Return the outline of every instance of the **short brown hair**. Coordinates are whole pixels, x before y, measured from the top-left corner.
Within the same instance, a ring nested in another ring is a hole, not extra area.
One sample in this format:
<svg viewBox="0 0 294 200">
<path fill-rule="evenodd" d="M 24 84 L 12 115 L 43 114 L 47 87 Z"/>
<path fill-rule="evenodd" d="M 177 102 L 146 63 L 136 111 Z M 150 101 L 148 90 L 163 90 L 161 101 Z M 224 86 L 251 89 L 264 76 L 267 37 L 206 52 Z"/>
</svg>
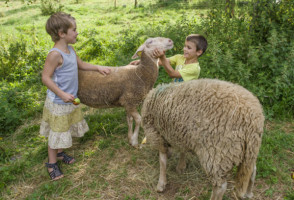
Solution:
<svg viewBox="0 0 294 200">
<path fill-rule="evenodd" d="M 206 38 L 204 36 L 197 34 L 191 34 L 186 37 L 186 41 L 189 41 L 194 43 L 196 47 L 196 51 L 201 50 L 202 50 L 202 54 L 199 56 L 203 55 L 207 48 L 208 44 Z"/>
<path fill-rule="evenodd" d="M 73 26 L 73 22 L 71 21 L 75 21 L 75 18 L 73 17 L 69 14 L 62 12 L 58 12 L 53 14 L 52 14 L 48 20 L 47 21 L 46 26 L 46 30 L 47 32 L 51 37 L 54 42 L 58 41 L 60 38 L 58 32 L 61 31 L 64 33 L 67 33 L 68 29 L 72 27 Z"/>
</svg>

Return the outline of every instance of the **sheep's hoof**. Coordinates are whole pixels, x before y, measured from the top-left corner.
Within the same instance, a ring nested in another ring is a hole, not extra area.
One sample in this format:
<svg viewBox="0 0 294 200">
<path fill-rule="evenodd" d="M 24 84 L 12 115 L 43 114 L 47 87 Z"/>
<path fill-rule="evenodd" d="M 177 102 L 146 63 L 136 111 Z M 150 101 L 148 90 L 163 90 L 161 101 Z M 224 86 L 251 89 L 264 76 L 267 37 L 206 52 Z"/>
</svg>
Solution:
<svg viewBox="0 0 294 200">
<path fill-rule="evenodd" d="M 177 173 L 179 174 L 183 174 L 186 168 L 186 162 L 182 163 L 178 163 L 177 167 L 176 168 Z"/>
<path fill-rule="evenodd" d="M 176 171 L 178 174 L 183 174 L 185 170 L 185 168 L 182 168 L 178 167 L 177 166 Z"/>
<path fill-rule="evenodd" d="M 166 183 L 164 183 L 158 182 L 157 187 L 157 192 L 163 192 L 164 191 L 166 187 Z"/>
<path fill-rule="evenodd" d="M 136 148 L 140 147 L 139 146 L 138 142 L 130 142 L 130 145 Z"/>
<path fill-rule="evenodd" d="M 246 198 L 250 199 L 254 196 L 252 192 L 248 193 L 246 193 L 244 197 L 245 198 Z"/>
<path fill-rule="evenodd" d="M 130 140 L 129 141 L 132 146 L 137 148 L 139 145 L 137 137 L 132 136 Z"/>
</svg>

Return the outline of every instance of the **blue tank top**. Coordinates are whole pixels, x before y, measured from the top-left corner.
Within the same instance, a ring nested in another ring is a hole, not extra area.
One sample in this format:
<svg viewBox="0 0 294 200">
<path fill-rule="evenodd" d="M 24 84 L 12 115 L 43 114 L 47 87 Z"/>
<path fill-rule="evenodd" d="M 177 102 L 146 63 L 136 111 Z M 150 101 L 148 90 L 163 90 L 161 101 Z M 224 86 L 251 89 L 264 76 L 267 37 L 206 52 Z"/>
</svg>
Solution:
<svg viewBox="0 0 294 200">
<path fill-rule="evenodd" d="M 78 85 L 78 71 L 77 58 L 75 53 L 72 47 L 68 45 L 68 48 L 70 52 L 69 54 L 65 53 L 59 49 L 57 48 L 53 48 L 48 52 L 56 51 L 60 53 L 63 59 L 63 64 L 55 69 L 54 73 L 53 74 L 52 79 L 59 88 L 65 92 L 66 92 L 75 96 L 75 98 L 77 97 Z M 53 92 L 51 90 L 47 89 L 47 95 L 54 103 L 59 104 L 72 104 L 70 103 L 66 103 L 58 96 Z"/>
</svg>

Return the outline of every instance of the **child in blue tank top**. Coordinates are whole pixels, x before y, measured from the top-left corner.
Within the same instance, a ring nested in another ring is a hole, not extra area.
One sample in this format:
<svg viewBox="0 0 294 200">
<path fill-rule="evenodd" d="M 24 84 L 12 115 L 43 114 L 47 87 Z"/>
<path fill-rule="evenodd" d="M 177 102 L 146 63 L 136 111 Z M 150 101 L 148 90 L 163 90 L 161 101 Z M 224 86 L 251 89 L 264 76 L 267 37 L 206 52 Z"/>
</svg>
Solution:
<svg viewBox="0 0 294 200">
<path fill-rule="evenodd" d="M 58 12 L 50 16 L 46 24 L 46 31 L 51 37 L 54 43 L 54 47 L 50 50 L 45 62 L 44 69 L 42 73 L 42 82 L 48 87 L 47 95 L 43 111 L 43 116 L 40 128 L 40 134 L 44 136 L 48 137 L 48 163 L 46 163 L 51 180 L 56 180 L 62 178 L 63 174 L 60 170 L 56 160 L 61 160 L 67 164 L 71 164 L 75 161 L 74 158 L 66 154 L 63 150 L 72 146 L 72 137 L 82 137 L 89 129 L 87 124 L 83 117 L 80 105 L 74 105 L 73 102 L 76 97 L 77 99 L 78 83 L 78 69 L 85 70 L 95 70 L 104 75 L 110 74 L 111 70 L 109 67 L 94 65 L 83 62 L 76 54 L 72 46 L 68 44 L 75 44 L 78 34 L 76 28 L 75 18 L 68 14 L 62 12 Z"/>
</svg>

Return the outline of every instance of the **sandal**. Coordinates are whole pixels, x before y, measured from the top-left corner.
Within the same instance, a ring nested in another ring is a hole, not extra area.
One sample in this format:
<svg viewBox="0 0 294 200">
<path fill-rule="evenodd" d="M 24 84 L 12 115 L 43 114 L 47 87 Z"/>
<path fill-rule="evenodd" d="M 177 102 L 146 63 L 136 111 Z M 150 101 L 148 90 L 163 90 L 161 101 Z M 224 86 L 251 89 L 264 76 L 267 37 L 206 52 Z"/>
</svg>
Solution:
<svg viewBox="0 0 294 200">
<path fill-rule="evenodd" d="M 53 169 L 50 173 L 48 170 L 49 176 L 50 176 L 52 180 L 57 180 L 60 178 L 56 179 L 58 177 L 62 178 L 63 177 L 63 174 L 59 168 L 57 164 L 58 163 L 45 163 L 45 164 L 47 168 L 51 168 Z M 62 177 L 60 177 L 61 175 Z"/>
<path fill-rule="evenodd" d="M 74 158 L 68 155 L 63 151 L 59 153 L 57 153 L 57 157 L 63 157 L 62 161 L 67 164 L 71 164 L 75 162 L 74 161 L 73 162 Z M 70 162 L 73 161 L 72 163 Z"/>
</svg>

